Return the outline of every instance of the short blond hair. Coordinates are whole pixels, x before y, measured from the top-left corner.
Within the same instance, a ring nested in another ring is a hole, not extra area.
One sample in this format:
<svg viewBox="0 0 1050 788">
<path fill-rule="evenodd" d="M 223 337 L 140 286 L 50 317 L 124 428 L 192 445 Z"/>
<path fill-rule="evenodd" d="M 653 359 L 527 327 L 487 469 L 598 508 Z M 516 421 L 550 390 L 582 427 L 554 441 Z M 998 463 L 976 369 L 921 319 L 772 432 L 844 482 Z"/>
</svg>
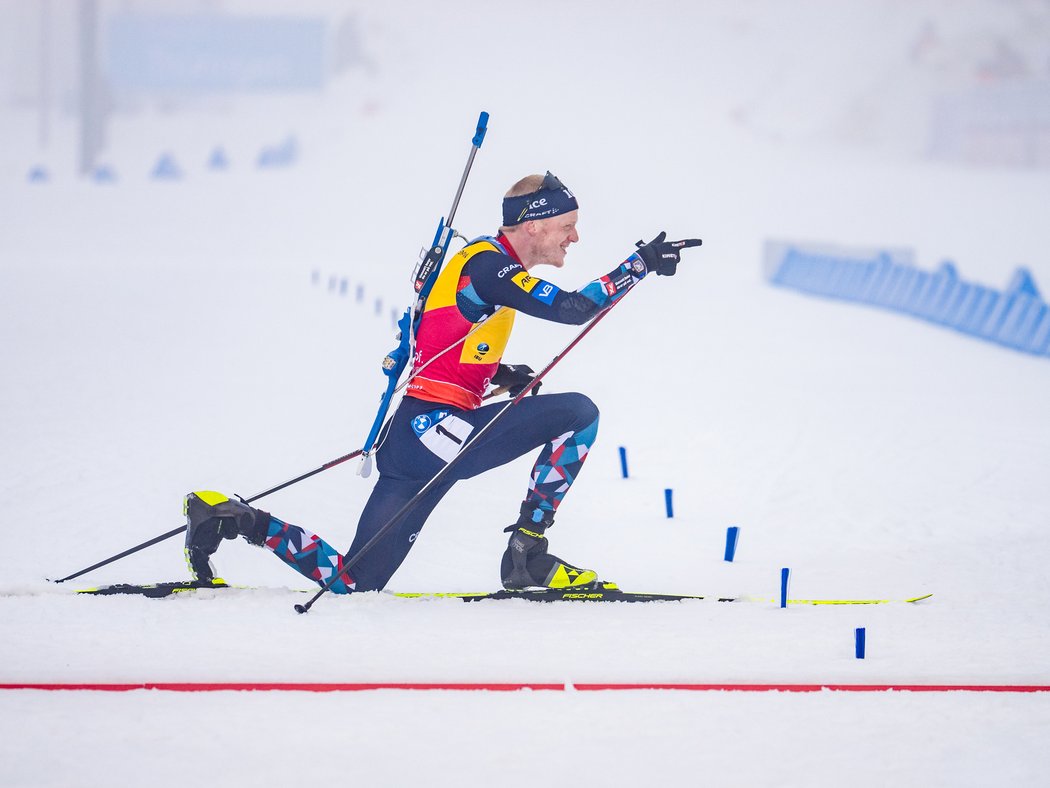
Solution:
<svg viewBox="0 0 1050 788">
<path fill-rule="evenodd" d="M 520 196 L 533 193 L 541 189 L 545 179 L 545 175 L 533 174 L 524 177 L 515 183 L 508 191 L 504 197 L 511 197 Z"/>
</svg>

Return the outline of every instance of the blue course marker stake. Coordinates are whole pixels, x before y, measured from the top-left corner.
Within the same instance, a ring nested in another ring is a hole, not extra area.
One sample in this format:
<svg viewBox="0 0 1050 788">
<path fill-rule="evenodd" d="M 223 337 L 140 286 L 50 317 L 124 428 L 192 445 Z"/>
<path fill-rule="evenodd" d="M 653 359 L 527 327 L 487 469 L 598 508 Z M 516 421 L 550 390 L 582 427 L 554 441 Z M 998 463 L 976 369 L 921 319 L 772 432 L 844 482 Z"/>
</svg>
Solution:
<svg viewBox="0 0 1050 788">
<path fill-rule="evenodd" d="M 731 563 L 734 559 L 738 539 L 739 531 L 738 526 L 731 526 L 727 528 L 724 560 Z"/>
<path fill-rule="evenodd" d="M 625 447 L 620 446 L 619 449 L 619 454 L 621 467 L 622 477 L 626 479 L 629 475 L 628 473 L 627 456 Z"/>
<path fill-rule="evenodd" d="M 855 655 L 857 659 L 865 659 L 866 635 L 866 631 L 864 627 L 859 627 L 855 629 Z"/>
<path fill-rule="evenodd" d="M 787 608 L 788 588 L 790 572 L 790 568 L 781 568 L 781 575 L 780 608 Z"/>
<path fill-rule="evenodd" d="M 672 500 L 673 493 L 672 489 L 665 489 L 664 493 L 666 510 L 666 514 L 668 518 L 673 518 L 673 498 Z"/>
</svg>

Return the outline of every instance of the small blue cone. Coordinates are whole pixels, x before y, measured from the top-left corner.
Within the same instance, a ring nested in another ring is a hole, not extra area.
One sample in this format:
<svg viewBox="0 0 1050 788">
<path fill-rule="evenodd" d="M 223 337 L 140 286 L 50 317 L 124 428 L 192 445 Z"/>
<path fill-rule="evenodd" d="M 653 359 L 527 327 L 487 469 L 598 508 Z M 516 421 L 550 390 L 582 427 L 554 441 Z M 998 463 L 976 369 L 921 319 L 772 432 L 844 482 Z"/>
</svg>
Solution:
<svg viewBox="0 0 1050 788">
<path fill-rule="evenodd" d="M 297 141 L 294 136 L 290 136 L 278 146 L 269 146 L 262 149 L 257 160 L 257 165 L 262 168 L 288 166 L 296 161 L 298 153 Z"/>
<path fill-rule="evenodd" d="M 229 161 L 224 150 L 221 146 L 215 148 L 212 152 L 209 157 L 207 166 L 213 170 L 226 170 L 229 166 Z"/>
<path fill-rule="evenodd" d="M 32 183 L 42 183 L 50 180 L 49 172 L 42 166 L 38 165 L 30 169 L 26 179 Z"/>
<path fill-rule="evenodd" d="M 117 178 L 115 170 L 109 165 L 100 165 L 95 168 L 90 177 L 94 182 L 102 184 L 107 183 L 112 183 L 116 182 Z"/>
<path fill-rule="evenodd" d="M 170 154 L 162 154 L 155 165 L 151 173 L 152 178 L 160 180 L 176 180 L 182 178 L 182 172 L 173 158 Z"/>
</svg>

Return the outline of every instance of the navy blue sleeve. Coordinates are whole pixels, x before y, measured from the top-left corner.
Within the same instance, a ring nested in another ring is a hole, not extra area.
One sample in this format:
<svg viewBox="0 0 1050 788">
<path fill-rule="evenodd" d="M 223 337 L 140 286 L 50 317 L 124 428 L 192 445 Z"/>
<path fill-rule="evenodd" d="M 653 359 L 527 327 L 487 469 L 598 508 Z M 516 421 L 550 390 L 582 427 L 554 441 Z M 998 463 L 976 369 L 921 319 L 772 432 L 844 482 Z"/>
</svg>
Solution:
<svg viewBox="0 0 1050 788">
<path fill-rule="evenodd" d="M 634 255 L 608 274 L 593 281 L 577 291 L 565 291 L 554 284 L 530 274 L 521 264 L 498 252 L 485 251 L 477 254 L 469 261 L 464 271 L 471 283 L 460 292 L 457 302 L 467 319 L 473 319 L 471 312 L 482 314 L 493 306 L 506 306 L 534 317 L 561 323 L 578 325 L 586 322 L 601 310 L 616 300 L 646 275 L 645 265 Z"/>
</svg>

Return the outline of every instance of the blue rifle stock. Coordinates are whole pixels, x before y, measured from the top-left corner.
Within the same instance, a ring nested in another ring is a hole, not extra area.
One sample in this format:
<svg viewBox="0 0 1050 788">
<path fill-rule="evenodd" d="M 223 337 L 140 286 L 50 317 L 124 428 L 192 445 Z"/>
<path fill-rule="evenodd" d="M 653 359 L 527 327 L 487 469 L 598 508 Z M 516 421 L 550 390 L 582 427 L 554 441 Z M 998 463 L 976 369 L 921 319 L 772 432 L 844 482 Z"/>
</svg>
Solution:
<svg viewBox="0 0 1050 788">
<path fill-rule="evenodd" d="M 483 142 L 487 130 L 488 112 L 481 112 L 467 161 L 448 216 L 440 219 L 433 243 L 419 262 L 413 274 L 413 285 L 417 296 L 412 306 L 407 308 L 398 322 L 400 344 L 383 359 L 382 370 L 388 381 L 375 418 L 362 449 L 362 462 L 358 473 L 366 478 L 371 471 L 373 449 L 381 431 L 400 379 L 414 351 L 414 340 L 427 298 L 439 274 L 455 232 L 452 223 L 476 154 Z"/>
</svg>

